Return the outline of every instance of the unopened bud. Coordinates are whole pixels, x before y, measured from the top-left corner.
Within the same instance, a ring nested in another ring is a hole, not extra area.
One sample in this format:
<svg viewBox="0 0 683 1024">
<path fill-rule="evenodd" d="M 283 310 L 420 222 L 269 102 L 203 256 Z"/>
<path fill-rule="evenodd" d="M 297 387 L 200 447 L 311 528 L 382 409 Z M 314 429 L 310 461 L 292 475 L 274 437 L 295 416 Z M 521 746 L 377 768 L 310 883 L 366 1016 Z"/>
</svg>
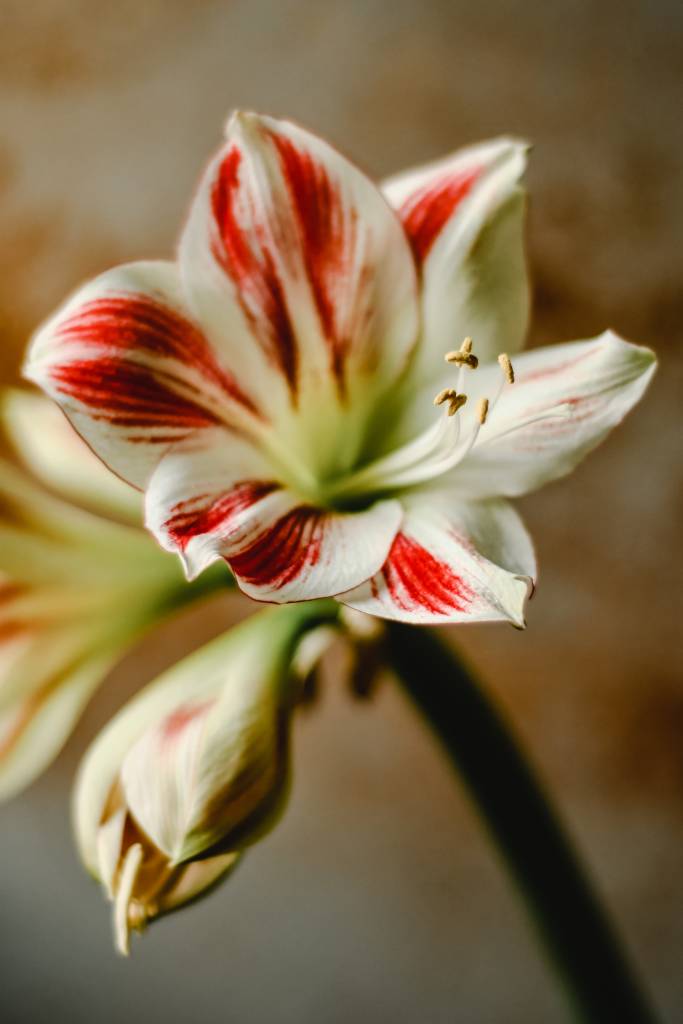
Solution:
<svg viewBox="0 0 683 1024">
<path fill-rule="evenodd" d="M 242 851 L 272 827 L 283 809 L 288 765 L 288 731 L 292 702 L 286 685 L 292 656 L 305 626 L 306 612 L 296 611 L 302 606 L 290 606 L 258 614 L 170 669 L 142 692 L 107 726 L 86 756 L 76 788 L 75 821 L 80 850 L 87 867 L 99 878 L 113 903 L 117 947 L 127 953 L 129 932 L 204 891 L 233 866 Z"/>
</svg>

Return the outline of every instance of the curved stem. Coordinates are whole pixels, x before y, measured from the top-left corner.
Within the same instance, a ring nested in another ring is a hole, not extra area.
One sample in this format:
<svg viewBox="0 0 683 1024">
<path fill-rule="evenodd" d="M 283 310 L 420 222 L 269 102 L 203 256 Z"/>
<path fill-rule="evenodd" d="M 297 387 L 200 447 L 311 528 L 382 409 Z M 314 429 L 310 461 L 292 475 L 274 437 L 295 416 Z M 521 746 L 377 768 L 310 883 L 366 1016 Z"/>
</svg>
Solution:
<svg viewBox="0 0 683 1024">
<path fill-rule="evenodd" d="M 388 657 L 394 671 L 444 747 L 453 764 L 465 782 L 527 904 L 528 910 L 565 986 L 578 1019 L 595 1024 L 611 1024 L 616 1021 L 632 1024 L 652 1024 L 656 1018 L 629 966 L 624 951 L 591 886 L 571 844 L 507 726 L 455 654 L 427 630 L 390 623 L 387 632 Z"/>
</svg>

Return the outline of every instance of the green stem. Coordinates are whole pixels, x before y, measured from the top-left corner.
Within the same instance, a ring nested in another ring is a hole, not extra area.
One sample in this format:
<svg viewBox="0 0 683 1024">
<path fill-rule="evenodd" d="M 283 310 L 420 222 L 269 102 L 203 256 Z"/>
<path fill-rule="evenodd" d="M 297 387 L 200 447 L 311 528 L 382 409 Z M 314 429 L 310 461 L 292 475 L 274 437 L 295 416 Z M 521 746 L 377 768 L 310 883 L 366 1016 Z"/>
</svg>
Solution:
<svg viewBox="0 0 683 1024">
<path fill-rule="evenodd" d="M 651 1024 L 657 1019 L 631 970 L 620 943 L 595 894 L 569 841 L 507 726 L 455 654 L 429 631 L 392 623 L 388 627 L 388 657 L 394 671 L 444 747 L 453 764 L 465 782 L 526 901 L 531 916 L 562 979 L 578 1019 L 595 1024 Z"/>
</svg>

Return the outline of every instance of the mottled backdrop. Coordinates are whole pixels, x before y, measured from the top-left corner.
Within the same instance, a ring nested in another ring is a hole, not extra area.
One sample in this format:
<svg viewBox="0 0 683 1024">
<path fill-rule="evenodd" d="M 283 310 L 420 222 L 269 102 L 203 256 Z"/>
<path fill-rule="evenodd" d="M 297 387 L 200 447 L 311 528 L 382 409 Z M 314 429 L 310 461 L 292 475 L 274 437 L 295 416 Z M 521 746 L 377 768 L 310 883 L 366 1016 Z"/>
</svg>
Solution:
<svg viewBox="0 0 683 1024">
<path fill-rule="evenodd" d="M 453 632 L 511 718 L 557 798 L 666 1018 L 683 1018 L 683 692 L 680 613 L 681 319 L 683 7 L 671 0 L 450 1 L 202 0 L 0 0 L 0 319 L 2 376 L 13 380 L 28 332 L 81 279 L 120 261 L 169 254 L 194 180 L 234 105 L 290 115 L 326 135 L 379 175 L 495 133 L 516 132 L 532 139 L 530 251 L 535 283 L 534 343 L 593 335 L 608 325 L 659 350 L 662 365 L 646 402 L 578 473 L 522 503 L 538 547 L 542 575 L 525 634 L 492 625 Z M 321 707 L 299 722 L 294 795 L 284 823 L 213 898 L 155 927 L 125 963 L 112 954 L 106 908 L 74 860 L 66 815 L 69 780 L 88 737 L 126 695 L 174 657 L 246 610 L 233 596 L 153 637 L 118 670 L 52 774 L 0 814 L 0 987 L 3 1022 L 238 1021 L 242 1024 L 446 1024 L 564 1024 L 566 1012 L 523 915 L 471 806 L 390 680 L 371 706 L 352 704 L 332 677 Z"/>
</svg>

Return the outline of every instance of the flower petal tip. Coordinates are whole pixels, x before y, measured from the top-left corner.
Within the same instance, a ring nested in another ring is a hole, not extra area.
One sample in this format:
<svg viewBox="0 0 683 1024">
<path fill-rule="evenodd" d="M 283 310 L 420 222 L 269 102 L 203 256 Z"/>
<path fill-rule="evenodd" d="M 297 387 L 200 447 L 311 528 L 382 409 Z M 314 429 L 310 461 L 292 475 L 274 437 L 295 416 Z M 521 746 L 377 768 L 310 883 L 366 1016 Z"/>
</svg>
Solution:
<svg viewBox="0 0 683 1024">
<path fill-rule="evenodd" d="M 244 137 L 258 132 L 264 121 L 263 115 L 251 110 L 237 109 L 231 112 L 227 119 L 224 130 L 224 137 L 229 140 L 239 136 Z"/>
<path fill-rule="evenodd" d="M 528 161 L 528 157 L 534 147 L 532 143 L 525 139 L 514 136 L 501 136 L 492 140 L 490 144 L 492 151 L 493 160 L 492 168 L 507 166 L 515 171 L 514 177 L 518 180 L 524 175 Z"/>
<path fill-rule="evenodd" d="M 184 552 L 178 552 L 185 576 L 188 582 L 193 582 L 211 565 L 221 560 L 222 556 L 216 551 L 198 550 L 194 551 L 189 549 Z"/>
<path fill-rule="evenodd" d="M 520 574 L 513 577 L 515 583 L 521 585 L 515 588 L 515 600 L 510 601 L 506 610 L 507 619 L 512 626 L 516 629 L 522 631 L 526 630 L 527 626 L 526 612 L 528 603 L 535 591 L 535 582 L 531 576 Z"/>
<path fill-rule="evenodd" d="M 631 406 L 636 404 L 642 397 L 650 383 L 658 367 L 658 360 L 656 352 L 648 346 L 638 345 L 623 338 L 616 331 L 608 329 L 601 335 L 599 340 L 621 360 L 623 384 L 636 385 Z"/>
<path fill-rule="evenodd" d="M 41 371 L 39 362 L 32 357 L 30 349 L 20 368 L 20 373 L 22 378 L 30 383 L 42 388 L 45 380 L 45 376 Z"/>
</svg>

